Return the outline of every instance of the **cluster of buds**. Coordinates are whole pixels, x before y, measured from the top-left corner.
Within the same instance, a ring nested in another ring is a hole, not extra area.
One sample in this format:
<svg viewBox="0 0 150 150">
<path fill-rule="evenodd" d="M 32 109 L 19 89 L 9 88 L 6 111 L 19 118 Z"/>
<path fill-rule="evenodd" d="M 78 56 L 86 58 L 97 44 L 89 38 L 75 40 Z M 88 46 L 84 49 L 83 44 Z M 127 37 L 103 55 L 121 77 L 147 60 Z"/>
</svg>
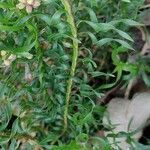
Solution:
<svg viewBox="0 0 150 150">
<path fill-rule="evenodd" d="M 25 8 L 27 12 L 27 13 L 31 13 L 34 7 L 35 8 L 36 8 L 40 6 L 40 1 L 38 0 L 19 0 L 19 4 L 16 5 L 16 7 L 20 9 L 24 9 Z"/>
<path fill-rule="evenodd" d="M 12 62 L 16 59 L 16 55 L 12 54 L 8 57 L 8 55 L 6 51 L 2 50 L 1 52 L 1 56 L 3 61 L 3 65 L 6 66 L 10 66 Z"/>
</svg>

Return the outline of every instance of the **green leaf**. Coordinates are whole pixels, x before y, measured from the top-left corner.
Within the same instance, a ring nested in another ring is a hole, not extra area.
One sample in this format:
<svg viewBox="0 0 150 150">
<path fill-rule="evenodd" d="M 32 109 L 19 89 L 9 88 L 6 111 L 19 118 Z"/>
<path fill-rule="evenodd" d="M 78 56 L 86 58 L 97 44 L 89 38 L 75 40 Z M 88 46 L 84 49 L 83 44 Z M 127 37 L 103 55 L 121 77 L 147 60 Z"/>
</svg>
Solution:
<svg viewBox="0 0 150 150">
<path fill-rule="evenodd" d="M 120 44 L 125 48 L 129 49 L 134 50 L 127 42 L 119 39 L 107 38 L 103 38 L 105 39 L 102 39 L 96 42 L 98 43 L 95 43 L 99 46 L 102 46 L 106 44 L 110 44 L 110 42 L 116 42 Z"/>
<path fill-rule="evenodd" d="M 150 86 L 150 79 L 148 75 L 144 72 L 142 72 L 142 77 L 145 83 L 149 88 Z"/>
<path fill-rule="evenodd" d="M 129 3 L 132 1 L 129 0 L 121 0 L 121 1 Z"/>
<path fill-rule="evenodd" d="M 110 30 L 114 29 L 116 28 L 112 25 L 108 23 L 97 23 L 89 21 L 82 21 L 79 23 L 84 22 L 86 23 L 93 28 L 96 32 L 106 32 Z"/>
<path fill-rule="evenodd" d="M 30 44 L 25 46 L 14 48 L 12 52 L 15 54 L 22 55 L 20 54 L 24 55 L 28 55 L 28 53 L 24 53 L 30 51 L 35 45 L 35 41 Z M 10 48 L 10 50 L 11 50 L 11 49 Z"/>
<path fill-rule="evenodd" d="M 97 39 L 95 35 L 91 32 L 86 32 L 89 36 L 91 39 L 93 44 L 95 44 L 97 41 Z"/>
<path fill-rule="evenodd" d="M 4 99 L 0 99 L 0 131 L 3 131 L 7 126 L 11 118 L 12 114 L 11 104 L 10 104 L 9 100 L 2 98 Z"/>
<path fill-rule="evenodd" d="M 98 23 L 97 17 L 94 11 L 92 11 L 94 10 L 88 7 L 85 7 L 85 9 L 86 9 L 90 16 L 90 20 L 93 22 Z"/>
<path fill-rule="evenodd" d="M 38 18 L 39 18 L 44 21 L 49 25 L 55 25 L 60 23 L 61 21 L 61 15 L 65 12 L 61 10 L 58 10 L 60 11 L 56 11 L 52 16 L 50 16 L 46 14 L 37 14 L 33 15 L 37 17 Z"/>
<path fill-rule="evenodd" d="M 0 8 L 7 9 L 11 9 L 15 7 L 11 4 L 9 3 L 0 2 Z"/>
<path fill-rule="evenodd" d="M 23 27 L 19 26 L 15 26 L 17 25 L 11 26 L 9 26 L 0 24 L 0 30 L 3 31 L 17 31 L 21 29 Z"/>
<path fill-rule="evenodd" d="M 109 77 L 114 77 L 114 75 L 112 74 L 102 72 L 96 71 L 94 72 L 90 72 L 88 73 L 92 75 L 92 77 L 107 76 L 105 77 L 111 76 Z"/>
<path fill-rule="evenodd" d="M 79 144 L 74 141 L 73 141 L 67 145 L 68 144 L 65 145 L 55 147 L 57 148 L 52 148 L 52 150 L 83 150 L 80 146 Z"/>
<path fill-rule="evenodd" d="M 122 40 L 116 39 L 113 40 L 119 43 L 125 48 L 129 49 L 134 50 L 128 43 Z"/>
<path fill-rule="evenodd" d="M 108 44 L 114 40 L 111 38 L 104 38 L 102 39 L 96 42 L 98 43 L 95 43 L 99 46 L 104 46 L 102 45 Z"/>
<path fill-rule="evenodd" d="M 116 73 L 117 71 L 117 74 L 116 81 L 112 83 L 108 84 L 101 85 L 98 89 L 105 89 L 113 87 L 116 83 L 117 85 L 117 82 L 121 79 L 122 73 L 122 68 L 119 67 L 121 66 L 117 66 L 115 70 Z"/>
<path fill-rule="evenodd" d="M 123 30 L 116 29 L 115 30 L 119 35 L 128 40 L 132 42 L 133 42 L 133 40 L 130 35 L 125 32 L 121 31 Z"/>
<path fill-rule="evenodd" d="M 143 24 L 142 24 L 130 19 L 122 19 L 118 20 L 115 20 L 110 22 L 110 24 L 115 25 L 119 23 L 123 23 L 129 26 L 143 26 Z"/>
</svg>

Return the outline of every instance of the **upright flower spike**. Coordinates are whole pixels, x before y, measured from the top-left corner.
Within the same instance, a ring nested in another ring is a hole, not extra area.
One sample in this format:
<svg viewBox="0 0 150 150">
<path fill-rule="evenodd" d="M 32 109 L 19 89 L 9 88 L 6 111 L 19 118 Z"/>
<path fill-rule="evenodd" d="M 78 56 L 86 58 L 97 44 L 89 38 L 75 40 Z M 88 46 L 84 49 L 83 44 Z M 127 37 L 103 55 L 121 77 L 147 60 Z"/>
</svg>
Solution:
<svg viewBox="0 0 150 150">
<path fill-rule="evenodd" d="M 25 8 L 27 12 L 27 13 L 31 13 L 34 7 L 35 8 L 36 8 L 40 6 L 40 1 L 38 0 L 19 0 L 19 4 L 16 5 L 16 7 L 20 9 L 24 9 Z"/>
</svg>

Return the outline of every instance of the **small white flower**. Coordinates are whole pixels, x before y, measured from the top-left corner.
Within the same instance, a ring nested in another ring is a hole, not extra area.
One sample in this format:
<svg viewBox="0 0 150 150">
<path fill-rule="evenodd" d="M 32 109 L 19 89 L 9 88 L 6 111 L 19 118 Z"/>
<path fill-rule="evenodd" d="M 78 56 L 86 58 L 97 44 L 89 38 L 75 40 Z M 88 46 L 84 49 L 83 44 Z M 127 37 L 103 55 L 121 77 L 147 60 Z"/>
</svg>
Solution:
<svg viewBox="0 0 150 150">
<path fill-rule="evenodd" d="M 13 61 L 16 59 L 16 55 L 12 54 L 8 57 L 8 60 Z"/>
<path fill-rule="evenodd" d="M 33 79 L 30 69 L 28 64 L 26 64 L 25 67 L 25 80 L 28 81 L 32 81 Z"/>
<path fill-rule="evenodd" d="M 36 8 L 40 6 L 40 1 L 38 0 L 19 0 L 19 4 L 16 5 L 16 7 L 20 9 L 24 9 L 25 8 L 27 12 L 27 13 L 31 13 L 34 7 L 35 8 Z"/>
<path fill-rule="evenodd" d="M 4 56 L 8 53 L 6 51 L 2 50 L 1 52 L 1 56 Z"/>
<path fill-rule="evenodd" d="M 36 1 L 36 0 L 34 2 L 33 8 L 36 8 L 40 6 L 40 1 Z"/>
<path fill-rule="evenodd" d="M 3 65 L 6 66 L 10 66 L 12 62 L 16 59 L 16 55 L 12 54 L 11 53 L 9 57 L 7 57 L 8 55 L 7 56 L 8 53 L 4 50 L 2 50 L 1 53 L 2 58 L 3 62 Z"/>
<path fill-rule="evenodd" d="M 31 13 L 32 11 L 32 6 L 28 5 L 27 4 L 26 9 L 27 13 Z"/>
<path fill-rule="evenodd" d="M 20 9 L 26 8 L 25 7 L 26 5 L 24 3 L 20 3 L 15 6 Z"/>
<path fill-rule="evenodd" d="M 27 0 L 19 0 L 19 2 L 23 3 L 27 3 Z"/>
<path fill-rule="evenodd" d="M 10 66 L 11 62 L 10 60 L 4 60 L 4 65 L 6 66 Z"/>
<path fill-rule="evenodd" d="M 27 0 L 27 2 L 30 6 L 31 5 L 34 3 L 34 0 Z"/>
</svg>

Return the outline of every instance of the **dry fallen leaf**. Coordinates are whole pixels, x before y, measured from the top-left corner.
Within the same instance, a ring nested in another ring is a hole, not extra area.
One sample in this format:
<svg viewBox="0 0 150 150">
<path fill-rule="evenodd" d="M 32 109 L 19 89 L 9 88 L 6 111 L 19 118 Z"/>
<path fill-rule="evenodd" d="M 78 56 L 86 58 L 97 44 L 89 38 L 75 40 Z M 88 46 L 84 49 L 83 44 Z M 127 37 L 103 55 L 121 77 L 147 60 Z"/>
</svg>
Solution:
<svg viewBox="0 0 150 150">
<path fill-rule="evenodd" d="M 143 128 L 145 127 L 150 117 L 150 91 L 146 91 L 148 92 L 144 92 L 136 94 L 131 101 L 126 99 L 120 98 L 116 98 L 112 99 L 110 103 L 108 104 L 107 111 L 103 119 L 103 123 L 106 125 L 110 125 L 110 123 L 116 127 L 110 131 L 104 132 L 105 136 L 108 136 L 108 134 L 112 133 L 116 134 L 120 132 L 131 132 L 137 130 L 139 130 L 131 137 L 136 141 L 138 141 L 140 138 L 141 137 Z M 115 139 L 116 142 L 121 142 L 117 145 L 123 150 L 125 150 L 129 149 L 129 146 L 127 142 L 126 141 L 126 137 L 120 137 Z M 112 144 L 114 141 L 115 140 L 111 137 L 108 137 L 108 139 Z M 113 143 L 112 145 L 116 150 L 117 148 Z"/>
</svg>

